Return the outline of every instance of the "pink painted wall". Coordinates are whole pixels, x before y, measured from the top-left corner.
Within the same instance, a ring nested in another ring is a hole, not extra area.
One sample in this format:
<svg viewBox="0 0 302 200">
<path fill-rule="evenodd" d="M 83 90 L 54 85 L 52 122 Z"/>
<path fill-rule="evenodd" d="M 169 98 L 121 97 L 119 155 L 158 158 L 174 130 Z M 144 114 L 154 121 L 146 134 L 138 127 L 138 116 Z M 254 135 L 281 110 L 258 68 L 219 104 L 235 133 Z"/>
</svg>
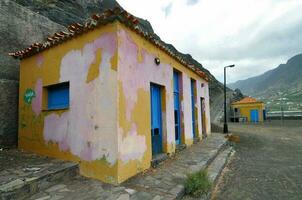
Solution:
<svg viewBox="0 0 302 200">
<path fill-rule="evenodd" d="M 139 121 L 133 119 L 133 113 L 135 105 L 138 104 L 138 96 L 139 91 L 150 92 L 150 83 L 155 83 L 164 87 L 166 92 L 165 98 L 166 100 L 163 124 L 166 134 L 163 139 L 173 149 L 168 149 L 168 152 L 174 152 L 175 142 L 174 117 L 173 86 L 173 70 L 175 66 L 171 63 L 175 63 L 172 58 L 166 55 L 163 56 L 165 53 L 151 45 L 151 48 L 146 40 L 142 42 L 140 37 L 127 30 L 124 26 L 120 25 L 118 29 L 118 41 L 119 45 L 118 56 L 118 74 L 117 78 L 122 86 L 122 91 L 119 92 L 119 100 L 121 95 L 126 95 L 126 116 L 125 120 L 134 127 L 140 126 Z M 184 120 L 185 139 L 193 139 L 191 108 L 191 100 L 190 79 L 193 72 L 187 73 L 189 70 L 177 63 L 178 70 L 182 71 L 182 78 L 183 98 L 181 105 L 184 116 L 182 120 Z M 119 148 L 119 152 L 120 158 L 123 162 L 127 162 L 131 160 L 142 159 L 147 150 L 151 150 L 151 146 L 150 139 L 151 135 L 150 130 L 151 126 L 149 120 L 148 124 L 143 132 L 135 132 L 135 128 L 131 130 L 131 134 L 125 137 L 133 137 L 133 140 L 136 140 L 137 147 L 132 150 L 140 152 L 135 154 L 133 153 L 131 157 L 124 157 L 122 152 L 125 150 L 123 148 Z M 201 112 L 200 97 L 204 97 L 206 100 L 207 132 L 210 133 L 209 97 L 208 90 L 208 84 L 202 79 L 195 74 L 194 79 L 197 80 L 197 101 L 195 106 L 198 108 L 198 132 L 201 133 L 201 125 L 200 114 Z M 144 102 L 145 109 L 141 109 L 141 116 L 150 115 L 150 101 Z M 125 138 L 124 128 L 120 123 L 119 126 L 119 137 Z M 159 57 L 162 62 L 158 67 L 155 63 L 154 58 Z M 204 82 L 204 87 L 201 89 L 201 82 Z M 141 144 L 141 143 L 148 141 L 150 143 Z"/>
<path fill-rule="evenodd" d="M 209 87 L 208 82 L 207 82 L 203 80 L 198 80 L 197 83 L 197 96 L 205 98 L 205 104 L 206 122 L 206 128 L 205 133 L 210 134 L 211 132 L 210 112 L 210 108 L 209 93 Z M 201 102 L 199 97 L 198 102 L 198 119 L 201 119 Z M 201 122 L 201 120 L 198 120 L 198 124 L 199 132 L 203 132 Z M 203 88 L 202 86 L 203 83 Z"/>
<path fill-rule="evenodd" d="M 172 82 L 173 68 L 168 64 L 162 64 L 159 66 L 155 65 L 154 60 L 154 55 L 148 53 L 146 49 L 143 49 L 139 52 L 138 46 L 127 33 L 127 32 L 120 28 L 118 32 L 119 43 L 118 66 L 118 80 L 122 86 L 122 90 L 123 94 L 118 95 L 126 95 L 126 121 L 134 127 L 138 126 L 136 121 L 132 120 L 134 107 L 137 103 L 138 91 L 141 90 L 149 94 L 150 90 L 150 82 L 152 82 L 164 86 L 166 90 L 166 99 L 169 101 L 173 99 Z M 147 137 L 149 137 L 150 127 L 142 133 L 132 132 L 136 130 L 132 130 L 131 134 L 124 133 L 124 127 L 119 126 L 119 133 L 120 141 L 130 138 L 135 138 L 137 146 L 132 149 L 132 157 L 124 158 L 123 154 L 124 148 L 119 148 L 119 150 L 121 157 L 120 159 L 126 162 L 130 160 L 142 159 L 147 150 Z M 173 104 L 166 104 L 166 122 L 164 126 L 166 127 L 168 133 L 174 132 L 174 118 L 171 117 L 171 112 L 173 115 Z M 174 134 L 167 134 L 167 143 L 174 143 Z M 142 109 L 142 115 L 148 115 L 148 109 Z M 141 62 L 138 61 L 139 54 L 140 52 L 142 58 Z M 145 102 L 145 107 L 148 108 L 150 102 Z M 127 134 L 126 138 L 122 136 Z M 140 153 L 133 153 L 138 152 Z"/>
<path fill-rule="evenodd" d="M 60 77 L 59 82 L 70 81 L 70 108 L 62 114 L 53 113 L 44 117 L 44 128 L 43 132 L 46 143 L 51 141 L 57 143 L 61 151 L 69 151 L 74 155 L 78 156 L 81 160 L 90 161 L 105 158 L 110 165 L 114 165 L 117 160 L 117 115 L 116 117 L 117 110 L 116 106 L 117 92 L 117 72 L 111 68 L 111 59 L 115 54 L 117 50 L 117 39 L 115 33 L 105 33 L 91 42 L 87 42 L 82 49 L 72 49 L 63 56 L 60 67 Z M 99 65 L 99 74 L 95 79 L 88 82 L 86 81 L 90 67 L 96 60 L 96 53 L 101 49 L 102 55 Z M 38 98 L 35 99 L 40 103 L 33 102 L 33 108 L 36 113 L 41 109 L 41 97 L 38 92 Z M 39 78 L 37 85 L 36 91 L 41 91 L 43 87 Z M 44 59 L 38 58 L 39 62 Z"/>
</svg>

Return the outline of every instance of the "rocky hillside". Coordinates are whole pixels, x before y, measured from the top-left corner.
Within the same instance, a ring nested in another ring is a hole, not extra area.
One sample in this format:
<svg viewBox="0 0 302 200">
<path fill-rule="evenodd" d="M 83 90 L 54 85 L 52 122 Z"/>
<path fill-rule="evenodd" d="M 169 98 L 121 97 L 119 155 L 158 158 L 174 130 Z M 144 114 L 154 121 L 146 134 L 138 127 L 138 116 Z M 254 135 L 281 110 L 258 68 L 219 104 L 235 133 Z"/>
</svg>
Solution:
<svg viewBox="0 0 302 200">
<path fill-rule="evenodd" d="M 17 119 L 18 97 L 19 61 L 7 56 L 8 52 L 21 49 L 35 42 L 43 39 L 47 35 L 57 30 L 64 29 L 64 26 L 57 24 L 45 17 L 25 8 L 13 1 L 7 0 L 1 0 L 0 4 L 0 79 L 0 147 L 3 144 L 9 145 L 16 144 L 17 136 Z"/>
<path fill-rule="evenodd" d="M 78 22 L 83 22 L 93 14 L 97 13 L 101 13 L 105 10 L 116 6 L 117 2 L 113 0 L 0 0 L 0 37 L 5 39 L 0 39 L 0 90 L 1 94 L 0 99 L 0 143 L 8 143 L 7 136 L 13 136 L 9 140 L 12 142 L 16 140 L 17 128 L 17 117 L 18 75 L 18 61 L 8 56 L 7 53 L 21 49 L 35 42 L 41 41 L 46 37 L 59 30 L 64 30 L 67 25 Z M 211 115 L 215 116 L 220 112 L 215 112 L 216 107 L 221 107 L 222 103 L 222 96 L 223 88 L 221 83 L 216 80 L 214 76 L 199 63 L 188 54 L 183 54 L 179 52 L 170 44 L 166 44 L 171 50 L 180 55 L 189 63 L 193 64 L 201 69 L 207 74 L 210 80 L 210 94 L 213 106 Z M 146 31 L 154 33 L 151 25 L 147 20 L 139 19 L 139 25 Z"/>
<path fill-rule="evenodd" d="M 286 64 L 281 64 L 276 68 L 272 70 L 268 71 L 261 75 L 244 80 L 238 81 L 229 85 L 232 89 L 238 88 L 244 93 L 261 99 L 266 102 L 270 110 L 280 110 L 281 97 L 285 102 L 287 110 L 302 110 L 302 53 L 289 59 Z"/>
</svg>

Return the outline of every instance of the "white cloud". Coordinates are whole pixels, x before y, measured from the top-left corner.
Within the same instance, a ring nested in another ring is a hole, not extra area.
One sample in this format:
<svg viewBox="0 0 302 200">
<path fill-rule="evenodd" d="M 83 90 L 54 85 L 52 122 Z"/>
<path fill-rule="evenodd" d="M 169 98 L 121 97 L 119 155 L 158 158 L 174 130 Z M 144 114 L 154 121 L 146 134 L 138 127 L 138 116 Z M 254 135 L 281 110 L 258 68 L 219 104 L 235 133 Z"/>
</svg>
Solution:
<svg viewBox="0 0 302 200">
<path fill-rule="evenodd" d="M 129 12 L 141 18 L 146 19 L 151 22 L 154 30 L 164 41 L 172 44 L 179 50 L 184 53 L 190 53 L 194 58 L 200 62 L 216 76 L 220 80 L 222 80 L 223 72 L 223 66 L 229 64 L 236 64 L 236 66 L 230 74 L 230 82 L 245 78 L 262 73 L 272 68 L 276 67 L 279 63 L 284 62 L 290 57 L 302 52 L 302 17 L 301 13 L 302 7 L 302 0 L 235 0 L 227 0 L 223 1 L 219 0 L 155 0 L 151 1 L 123 0 L 118 1 Z"/>
</svg>

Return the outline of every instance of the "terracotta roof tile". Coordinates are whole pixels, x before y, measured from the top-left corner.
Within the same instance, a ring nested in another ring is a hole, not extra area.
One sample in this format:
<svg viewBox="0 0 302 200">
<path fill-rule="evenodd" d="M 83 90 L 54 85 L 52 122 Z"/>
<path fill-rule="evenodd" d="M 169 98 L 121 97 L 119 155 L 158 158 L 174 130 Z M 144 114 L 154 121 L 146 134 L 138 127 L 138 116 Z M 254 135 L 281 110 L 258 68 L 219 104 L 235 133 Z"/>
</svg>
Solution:
<svg viewBox="0 0 302 200">
<path fill-rule="evenodd" d="M 10 53 L 7 55 L 20 59 L 26 58 L 36 54 L 44 50 L 63 42 L 76 36 L 82 34 L 87 31 L 94 29 L 95 27 L 105 25 L 111 23 L 116 20 L 122 23 L 144 38 L 149 41 L 175 59 L 180 63 L 186 66 L 191 69 L 204 79 L 208 81 L 206 74 L 197 67 L 188 63 L 180 56 L 176 54 L 163 42 L 155 37 L 151 34 L 143 30 L 138 26 L 139 22 L 137 18 L 118 6 L 113 9 L 114 10 L 108 9 L 102 14 L 96 14 L 92 15 L 90 19 L 84 24 L 77 23 L 69 25 L 68 28 L 69 33 L 61 31 L 57 32 L 53 35 L 46 38 L 46 40 L 42 43 L 34 43 L 29 47 L 21 51 Z"/>
<path fill-rule="evenodd" d="M 257 99 L 250 97 L 246 97 L 241 100 L 233 103 L 234 104 L 241 104 L 256 103 L 262 103 L 262 102 L 257 100 Z"/>
</svg>

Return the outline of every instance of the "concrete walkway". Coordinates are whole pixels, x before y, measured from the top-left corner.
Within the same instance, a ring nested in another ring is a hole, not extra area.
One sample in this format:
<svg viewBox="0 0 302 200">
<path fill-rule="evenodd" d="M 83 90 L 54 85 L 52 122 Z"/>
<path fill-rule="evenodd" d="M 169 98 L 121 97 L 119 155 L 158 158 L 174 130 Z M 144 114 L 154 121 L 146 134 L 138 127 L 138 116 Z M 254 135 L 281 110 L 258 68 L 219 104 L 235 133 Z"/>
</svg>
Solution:
<svg viewBox="0 0 302 200">
<path fill-rule="evenodd" d="M 80 176 L 76 176 L 69 180 L 55 182 L 52 186 L 42 189 L 37 193 L 28 198 L 32 200 L 36 199 L 43 200 L 49 199 L 53 200 L 60 199 L 98 199 L 102 200 L 109 199 L 115 200 L 117 199 L 121 200 L 125 199 L 138 200 L 180 199 L 184 194 L 184 182 L 187 173 L 193 172 L 209 166 L 219 153 L 225 157 L 229 154 L 225 152 L 225 148 L 226 141 L 222 134 L 214 133 L 206 139 L 184 150 L 160 164 L 157 168 L 148 170 L 146 173 L 138 175 L 122 184 L 119 186 L 114 186 L 102 183 L 98 181 L 86 178 Z M 214 169 L 209 169 L 214 175 L 219 173 L 214 166 Z"/>
</svg>

